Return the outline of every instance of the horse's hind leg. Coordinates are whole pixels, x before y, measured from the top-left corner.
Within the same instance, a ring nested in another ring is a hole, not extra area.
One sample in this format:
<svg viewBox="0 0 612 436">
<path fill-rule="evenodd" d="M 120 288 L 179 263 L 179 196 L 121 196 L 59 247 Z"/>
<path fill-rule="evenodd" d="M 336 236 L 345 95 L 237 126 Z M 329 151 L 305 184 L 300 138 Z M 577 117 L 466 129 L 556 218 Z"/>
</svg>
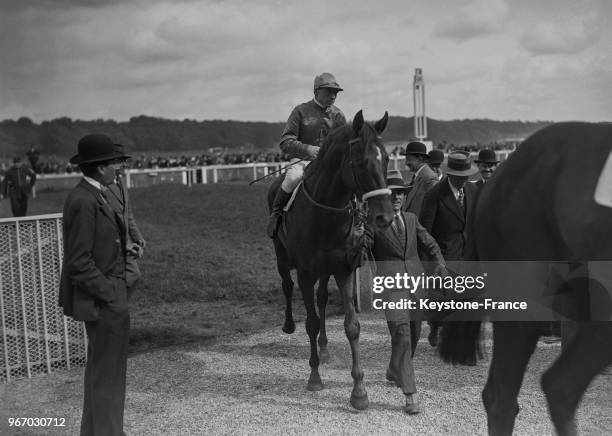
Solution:
<svg viewBox="0 0 612 436">
<path fill-rule="evenodd" d="M 352 366 L 351 375 L 354 381 L 354 386 L 351 394 L 350 403 L 356 410 L 364 410 L 369 406 L 369 402 L 366 390 L 363 381 L 364 373 L 360 365 L 359 341 L 360 329 L 360 325 L 356 315 L 354 293 L 355 275 L 353 271 L 345 275 L 336 274 L 335 277 L 343 298 L 343 302 L 345 314 L 345 318 L 344 322 L 345 332 L 350 344 L 352 355 Z"/>
<path fill-rule="evenodd" d="M 311 368 L 311 372 L 307 386 L 307 390 L 312 391 L 322 390 L 323 386 L 318 370 L 320 362 L 318 356 L 317 339 L 320 329 L 320 322 L 316 312 L 314 297 L 314 283 L 317 278 L 313 278 L 306 272 L 298 270 L 298 283 L 302 294 L 307 316 L 306 319 L 306 330 L 309 338 L 310 348 L 310 356 L 309 363 Z"/>
<path fill-rule="evenodd" d="M 295 332 L 295 324 L 292 313 L 292 300 L 294 284 L 290 272 L 290 265 L 285 253 L 285 249 L 278 240 L 274 241 L 277 258 L 277 269 L 282 281 L 282 288 L 285 299 L 285 320 L 282 329 L 284 333 L 291 334 Z"/>
<path fill-rule="evenodd" d="M 557 433 L 561 435 L 576 435 L 575 413 L 582 396 L 594 377 L 609 365 L 612 361 L 612 323 L 606 322 L 586 322 L 578 324 L 578 329 L 574 339 L 561 354 L 550 369 L 546 371 L 541 380 L 542 386 L 547 399 L 550 414 Z"/>
<path fill-rule="evenodd" d="M 483 401 L 487 414 L 489 435 L 512 435 L 515 419 L 519 409 L 517 399 L 527 364 L 536 346 L 541 327 L 538 323 L 498 322 L 494 322 L 494 338 L 493 355 L 488 379 L 482 394 Z"/>
<path fill-rule="evenodd" d="M 326 307 L 328 300 L 328 286 L 330 275 L 320 277 L 317 292 L 317 304 L 320 321 L 320 331 L 318 340 L 319 348 L 319 357 L 322 364 L 328 363 L 330 359 L 329 353 L 327 348 L 328 340 L 326 333 Z"/>
</svg>

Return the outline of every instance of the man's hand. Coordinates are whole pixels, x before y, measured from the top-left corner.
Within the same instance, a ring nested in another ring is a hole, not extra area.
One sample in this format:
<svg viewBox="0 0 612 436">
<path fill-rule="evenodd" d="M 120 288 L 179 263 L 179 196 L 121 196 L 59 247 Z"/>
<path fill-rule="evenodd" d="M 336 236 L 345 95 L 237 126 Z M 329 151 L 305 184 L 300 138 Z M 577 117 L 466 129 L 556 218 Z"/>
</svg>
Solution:
<svg viewBox="0 0 612 436">
<path fill-rule="evenodd" d="M 320 147 L 311 145 L 308 145 L 307 152 L 309 158 L 314 159 L 318 156 L 319 151 Z"/>
<path fill-rule="evenodd" d="M 142 246 L 136 243 L 130 243 L 132 244 L 128 244 L 127 249 L 128 252 L 132 254 L 137 258 L 141 258 L 144 252 L 144 250 Z"/>
</svg>

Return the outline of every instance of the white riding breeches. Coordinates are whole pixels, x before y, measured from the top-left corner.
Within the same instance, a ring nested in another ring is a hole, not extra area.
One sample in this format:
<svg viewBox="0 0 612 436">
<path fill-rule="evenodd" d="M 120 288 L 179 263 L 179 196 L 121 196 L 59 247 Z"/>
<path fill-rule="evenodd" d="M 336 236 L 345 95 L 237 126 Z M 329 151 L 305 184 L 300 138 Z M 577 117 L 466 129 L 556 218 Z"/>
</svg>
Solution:
<svg viewBox="0 0 612 436">
<path fill-rule="evenodd" d="M 289 166 L 286 171 L 285 178 L 282 183 L 281 188 L 284 192 L 290 193 L 294 190 L 303 178 L 304 173 L 304 169 L 311 161 L 300 161 L 296 158 L 289 160 L 293 165 Z"/>
</svg>

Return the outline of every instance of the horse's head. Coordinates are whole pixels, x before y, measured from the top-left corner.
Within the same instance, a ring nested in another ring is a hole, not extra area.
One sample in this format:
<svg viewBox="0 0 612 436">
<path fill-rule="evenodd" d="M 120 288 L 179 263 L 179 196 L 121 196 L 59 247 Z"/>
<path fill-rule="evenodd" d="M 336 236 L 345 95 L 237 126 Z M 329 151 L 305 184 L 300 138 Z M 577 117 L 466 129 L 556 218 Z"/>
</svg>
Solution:
<svg viewBox="0 0 612 436">
<path fill-rule="evenodd" d="M 342 176 L 344 184 L 352 189 L 361 200 L 368 202 L 368 220 L 369 224 L 383 229 L 390 224 L 393 218 L 393 211 L 390 199 L 390 191 L 386 186 L 386 176 L 389 157 L 382 143 L 380 135 L 387 125 L 389 115 L 386 111 L 383 117 L 372 126 L 364 122 L 361 109 L 355 116 L 352 123 L 352 133 L 348 145 L 349 149 L 342 162 Z"/>
</svg>

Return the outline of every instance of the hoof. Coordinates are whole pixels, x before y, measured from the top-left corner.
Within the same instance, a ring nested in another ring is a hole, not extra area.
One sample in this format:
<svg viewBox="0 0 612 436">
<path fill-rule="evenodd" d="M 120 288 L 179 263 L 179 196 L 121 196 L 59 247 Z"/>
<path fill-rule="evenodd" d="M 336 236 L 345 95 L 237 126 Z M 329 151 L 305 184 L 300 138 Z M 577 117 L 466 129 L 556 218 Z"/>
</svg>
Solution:
<svg viewBox="0 0 612 436">
<path fill-rule="evenodd" d="M 295 324 L 293 321 L 289 322 L 286 321 L 283 326 L 282 329 L 283 332 L 287 334 L 291 334 L 295 332 Z"/>
<path fill-rule="evenodd" d="M 330 355 L 326 348 L 321 348 L 319 354 L 319 359 L 321 364 L 325 364 L 329 363 L 330 359 Z"/>
<path fill-rule="evenodd" d="M 366 392 L 364 392 L 364 394 L 360 396 L 358 396 L 353 393 L 351 396 L 350 403 L 352 407 L 358 410 L 364 410 L 368 408 L 369 404 L 369 402 L 368 397 Z"/>
<path fill-rule="evenodd" d="M 312 392 L 319 391 L 324 389 L 324 387 L 321 381 L 322 380 L 315 381 L 309 380 L 309 381 L 306 388 L 307 390 Z"/>
</svg>

